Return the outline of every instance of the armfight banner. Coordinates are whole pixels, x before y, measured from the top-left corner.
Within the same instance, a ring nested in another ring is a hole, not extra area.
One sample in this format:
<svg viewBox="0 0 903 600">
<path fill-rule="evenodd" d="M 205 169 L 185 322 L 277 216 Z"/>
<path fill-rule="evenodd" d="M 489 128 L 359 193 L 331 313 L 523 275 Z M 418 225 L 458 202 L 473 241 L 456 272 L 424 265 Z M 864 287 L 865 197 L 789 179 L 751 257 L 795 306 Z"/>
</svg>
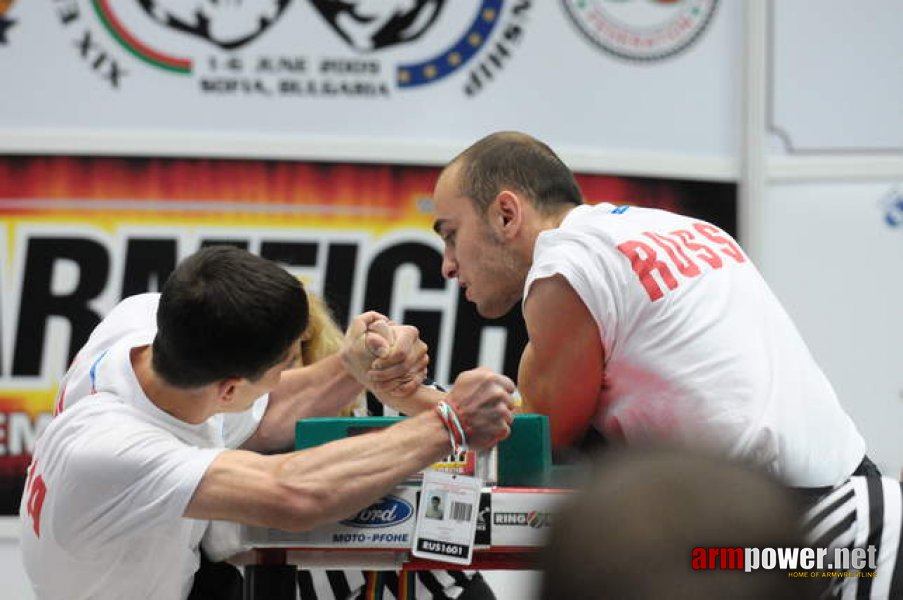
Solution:
<svg viewBox="0 0 903 600">
<path fill-rule="evenodd" d="M 497 321 L 482 320 L 460 294 L 457 285 L 441 278 L 441 240 L 432 230 L 431 193 L 439 170 L 433 167 L 191 159 L 30 157 L 0 158 L 0 291 L 0 514 L 17 514 L 20 494 L 34 441 L 50 418 L 58 381 L 76 351 L 108 310 L 126 295 L 158 290 L 179 260 L 207 244 L 235 244 L 276 261 L 303 280 L 310 289 L 325 296 L 344 326 L 349 315 L 372 309 L 418 327 L 431 352 L 431 376 L 439 382 L 452 382 L 459 372 L 482 364 L 514 376 L 526 337 L 519 309 Z M 656 206 L 699 216 L 735 231 L 735 185 L 582 175 L 580 181 L 588 200 Z"/>
</svg>

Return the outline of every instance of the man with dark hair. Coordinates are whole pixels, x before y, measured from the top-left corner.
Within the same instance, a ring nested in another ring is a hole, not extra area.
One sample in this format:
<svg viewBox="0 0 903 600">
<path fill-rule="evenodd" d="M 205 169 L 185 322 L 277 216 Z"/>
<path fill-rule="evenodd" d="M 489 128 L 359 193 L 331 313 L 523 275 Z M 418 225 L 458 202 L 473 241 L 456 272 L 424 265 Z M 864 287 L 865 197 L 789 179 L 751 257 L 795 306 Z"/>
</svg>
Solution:
<svg viewBox="0 0 903 600">
<path fill-rule="evenodd" d="M 327 389 L 330 402 L 342 407 L 366 385 L 388 394 L 417 396 L 426 360 L 414 329 L 393 325 L 374 312 L 353 319 L 340 357 L 309 368 L 324 378 L 311 394 L 303 392 L 311 374 L 283 370 L 296 363 L 307 318 L 306 294 L 298 281 L 274 263 L 238 249 L 214 246 L 200 251 L 180 263 L 159 294 L 146 294 L 123 300 L 94 331 L 61 384 L 55 416 L 36 443 L 21 506 L 22 550 L 26 568 L 38 598 L 187 598 L 199 560 L 199 545 L 212 519 L 300 531 L 341 519 L 380 497 L 405 478 L 451 452 L 445 421 L 431 410 L 386 429 L 297 452 L 265 455 L 236 447 L 270 451 L 290 444 L 297 415 L 310 411 L 317 395 Z M 473 449 L 488 448 L 510 433 L 513 382 L 484 368 L 461 373 L 443 408 L 455 410 L 468 429 L 467 441 Z M 269 403 L 262 421 L 253 408 Z"/>
<path fill-rule="evenodd" d="M 426 509 L 425 516 L 428 518 L 440 520 L 444 518 L 444 511 L 441 502 L 441 498 L 438 496 L 431 496 L 429 504 Z"/>
<path fill-rule="evenodd" d="M 307 327 L 308 308 L 307 297 L 297 279 L 273 269 L 260 269 L 258 259 L 247 252 L 237 252 L 227 246 L 215 246 L 189 257 L 168 279 L 156 313 L 157 331 L 153 344 L 153 368 L 164 379 L 178 387 L 194 387 L 231 375 L 256 380 L 281 357 Z"/>
</svg>

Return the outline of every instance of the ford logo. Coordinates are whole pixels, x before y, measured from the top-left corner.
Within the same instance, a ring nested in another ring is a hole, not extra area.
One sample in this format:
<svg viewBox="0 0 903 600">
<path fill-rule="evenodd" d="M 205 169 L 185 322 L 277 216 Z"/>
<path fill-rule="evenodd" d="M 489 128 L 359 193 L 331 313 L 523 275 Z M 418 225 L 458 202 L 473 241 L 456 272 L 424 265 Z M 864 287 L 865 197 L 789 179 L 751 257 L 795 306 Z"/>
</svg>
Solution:
<svg viewBox="0 0 903 600">
<path fill-rule="evenodd" d="M 354 527 L 375 528 L 388 527 L 402 523 L 409 519 L 414 511 L 411 504 L 405 500 L 394 496 L 386 496 L 380 501 L 371 505 L 357 513 L 353 518 L 340 521 L 341 524 Z"/>
</svg>

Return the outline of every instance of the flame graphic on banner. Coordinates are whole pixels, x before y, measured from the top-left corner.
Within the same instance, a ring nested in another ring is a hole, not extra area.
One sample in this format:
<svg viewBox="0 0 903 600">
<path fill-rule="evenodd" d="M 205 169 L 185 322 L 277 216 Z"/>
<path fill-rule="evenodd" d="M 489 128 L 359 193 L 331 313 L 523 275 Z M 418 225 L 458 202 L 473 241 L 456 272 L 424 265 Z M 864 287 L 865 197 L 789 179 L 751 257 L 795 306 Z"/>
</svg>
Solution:
<svg viewBox="0 0 903 600">
<path fill-rule="evenodd" d="M 7 43 L 6 34 L 7 30 L 16 23 L 14 20 L 10 19 L 5 16 L 16 0 L 0 0 L 0 45 L 4 45 Z"/>
<path fill-rule="evenodd" d="M 432 190 L 440 171 L 438 167 L 281 161 L 162 158 L 0 156 L 0 289 L 5 320 L 0 369 L 0 515 L 16 513 L 33 442 L 51 419 L 59 378 L 92 325 L 119 297 L 152 290 L 179 256 L 206 242 L 239 242 L 301 269 L 298 275 L 315 280 L 331 298 L 343 298 L 342 311 L 364 307 L 392 311 L 393 307 L 421 319 L 419 326 L 436 325 L 433 347 L 442 349 L 443 335 L 437 324 L 450 321 L 449 333 L 472 324 L 458 307 L 457 291 L 446 295 L 439 271 L 440 241 L 432 230 Z M 587 201 L 637 204 L 695 214 L 733 231 L 736 214 L 733 185 L 580 174 L 576 175 Z M 407 305 L 404 298 L 394 299 L 395 284 L 405 280 L 422 304 Z M 450 381 L 457 350 L 450 342 L 446 348 Z M 463 344 L 459 356 L 480 355 Z M 69 327 L 55 327 L 62 311 Z"/>
</svg>

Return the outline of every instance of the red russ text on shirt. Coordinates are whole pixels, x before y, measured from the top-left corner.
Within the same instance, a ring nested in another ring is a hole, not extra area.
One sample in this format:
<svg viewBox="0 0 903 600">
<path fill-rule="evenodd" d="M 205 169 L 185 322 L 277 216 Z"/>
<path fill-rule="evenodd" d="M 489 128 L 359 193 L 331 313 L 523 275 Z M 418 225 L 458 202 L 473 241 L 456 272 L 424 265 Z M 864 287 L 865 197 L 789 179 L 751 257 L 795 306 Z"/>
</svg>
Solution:
<svg viewBox="0 0 903 600">
<path fill-rule="evenodd" d="M 40 521 L 41 511 L 47 491 L 46 485 L 40 473 L 36 474 L 37 468 L 37 462 L 33 461 L 29 468 L 24 493 L 27 498 L 26 511 L 32 521 L 32 526 L 35 533 L 36 537 L 40 537 Z"/>
<path fill-rule="evenodd" d="M 715 226 L 704 222 L 694 222 L 691 229 L 679 229 L 669 233 L 643 232 L 644 240 L 634 239 L 623 242 L 617 246 L 618 250 L 628 258 L 634 271 L 653 303 L 664 296 L 660 281 L 672 291 L 679 286 L 679 281 L 674 272 L 690 279 L 701 274 L 700 263 L 704 262 L 714 269 L 721 269 L 724 265 L 725 259 L 738 263 L 744 263 L 747 259 L 737 244 L 724 232 Z"/>
</svg>

